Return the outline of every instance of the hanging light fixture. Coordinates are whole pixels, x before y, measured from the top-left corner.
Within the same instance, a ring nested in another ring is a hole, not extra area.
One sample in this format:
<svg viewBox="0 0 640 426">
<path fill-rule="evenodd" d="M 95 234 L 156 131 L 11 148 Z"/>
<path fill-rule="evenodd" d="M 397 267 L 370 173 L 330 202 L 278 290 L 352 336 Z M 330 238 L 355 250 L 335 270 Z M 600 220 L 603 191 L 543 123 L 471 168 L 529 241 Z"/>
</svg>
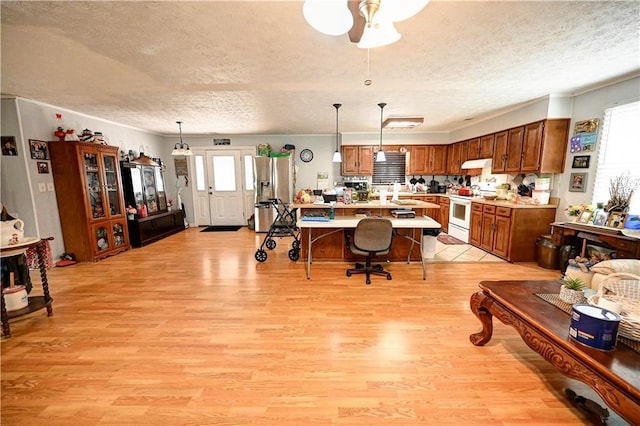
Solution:
<svg viewBox="0 0 640 426">
<path fill-rule="evenodd" d="M 385 154 L 383 150 L 382 141 L 383 119 L 383 110 L 386 105 L 386 103 L 379 103 L 378 105 L 380 108 L 381 113 L 380 114 L 380 138 L 379 149 L 377 153 L 376 154 L 375 161 L 378 162 L 385 162 L 386 158 Z"/>
<path fill-rule="evenodd" d="M 339 140 L 338 119 L 338 111 L 341 106 L 341 104 L 334 104 L 333 105 L 336 110 L 336 149 L 333 155 L 333 162 L 338 163 L 342 162 L 342 158 L 341 153 L 339 150 Z"/>
<path fill-rule="evenodd" d="M 179 126 L 180 142 L 175 144 L 173 150 L 171 154 L 173 156 L 193 156 L 193 152 L 190 149 L 189 145 L 183 142 L 182 137 L 181 126 L 182 122 L 180 121 L 176 121 L 176 122 Z"/>
</svg>

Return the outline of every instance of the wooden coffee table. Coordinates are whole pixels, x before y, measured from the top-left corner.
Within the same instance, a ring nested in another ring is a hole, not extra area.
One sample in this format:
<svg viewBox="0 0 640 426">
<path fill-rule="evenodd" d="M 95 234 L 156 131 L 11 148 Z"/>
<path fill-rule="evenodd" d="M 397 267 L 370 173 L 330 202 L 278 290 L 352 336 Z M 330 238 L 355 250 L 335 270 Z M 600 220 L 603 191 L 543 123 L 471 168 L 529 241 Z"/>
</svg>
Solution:
<svg viewBox="0 0 640 426">
<path fill-rule="evenodd" d="M 479 284 L 481 290 L 471 296 L 470 305 L 473 312 L 481 322 L 483 327 L 481 332 L 470 335 L 471 342 L 477 346 L 482 346 L 491 340 L 493 329 L 492 316 L 496 317 L 503 323 L 514 327 L 528 346 L 541 355 L 563 375 L 587 384 L 604 400 L 609 407 L 630 423 L 640 425 L 640 354 L 619 342 L 613 351 L 599 351 L 575 341 L 569 337 L 570 315 L 535 295 L 545 293 L 550 294 L 559 293 L 560 284 L 556 281 L 484 281 Z"/>
</svg>

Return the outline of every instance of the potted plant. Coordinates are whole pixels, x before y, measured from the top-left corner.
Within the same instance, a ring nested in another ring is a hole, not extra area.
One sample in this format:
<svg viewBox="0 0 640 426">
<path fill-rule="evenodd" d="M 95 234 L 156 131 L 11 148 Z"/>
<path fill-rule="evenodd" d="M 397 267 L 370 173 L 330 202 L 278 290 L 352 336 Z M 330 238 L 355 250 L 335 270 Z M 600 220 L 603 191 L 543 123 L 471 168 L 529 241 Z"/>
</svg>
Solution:
<svg viewBox="0 0 640 426">
<path fill-rule="evenodd" d="M 585 301 L 583 290 L 585 286 L 584 282 L 579 278 L 566 278 L 560 281 L 562 283 L 559 296 L 561 300 L 567 303 L 571 304 L 580 303 Z"/>
</svg>

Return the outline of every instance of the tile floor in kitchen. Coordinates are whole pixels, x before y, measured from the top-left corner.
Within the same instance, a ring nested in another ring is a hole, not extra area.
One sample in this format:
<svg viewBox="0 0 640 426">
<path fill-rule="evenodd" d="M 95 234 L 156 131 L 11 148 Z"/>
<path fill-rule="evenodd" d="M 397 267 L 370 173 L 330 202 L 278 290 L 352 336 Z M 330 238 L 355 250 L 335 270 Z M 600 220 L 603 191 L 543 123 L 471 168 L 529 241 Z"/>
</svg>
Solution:
<svg viewBox="0 0 640 426">
<path fill-rule="evenodd" d="M 450 245 L 444 244 L 437 240 L 434 259 L 427 259 L 427 262 L 506 262 L 506 261 L 498 257 L 488 253 L 474 246 L 468 244 Z"/>
</svg>

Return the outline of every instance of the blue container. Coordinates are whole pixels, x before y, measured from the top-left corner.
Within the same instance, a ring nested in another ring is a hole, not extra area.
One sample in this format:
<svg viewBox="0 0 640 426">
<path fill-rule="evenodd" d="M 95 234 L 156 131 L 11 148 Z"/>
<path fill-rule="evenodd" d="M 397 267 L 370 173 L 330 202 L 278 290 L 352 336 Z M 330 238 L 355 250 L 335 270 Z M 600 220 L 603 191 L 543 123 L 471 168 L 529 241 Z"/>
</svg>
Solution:
<svg viewBox="0 0 640 426">
<path fill-rule="evenodd" d="M 574 304 L 572 309 L 571 320 L 571 324 L 569 330 L 569 335 L 579 342 L 596 349 L 605 350 L 611 350 L 615 349 L 616 342 L 619 325 L 621 318 L 618 314 L 600 307 L 587 304 Z"/>
</svg>

